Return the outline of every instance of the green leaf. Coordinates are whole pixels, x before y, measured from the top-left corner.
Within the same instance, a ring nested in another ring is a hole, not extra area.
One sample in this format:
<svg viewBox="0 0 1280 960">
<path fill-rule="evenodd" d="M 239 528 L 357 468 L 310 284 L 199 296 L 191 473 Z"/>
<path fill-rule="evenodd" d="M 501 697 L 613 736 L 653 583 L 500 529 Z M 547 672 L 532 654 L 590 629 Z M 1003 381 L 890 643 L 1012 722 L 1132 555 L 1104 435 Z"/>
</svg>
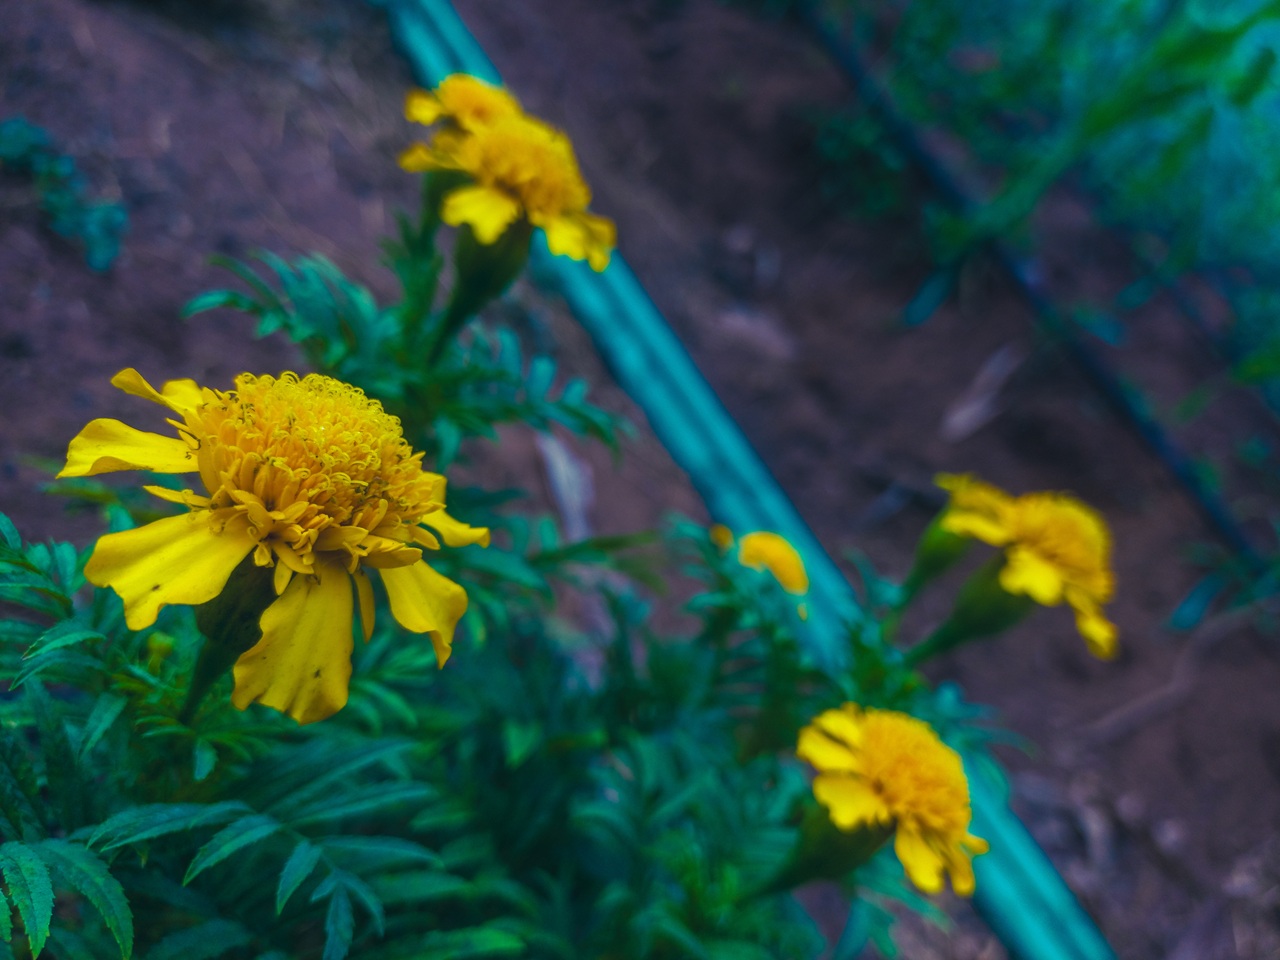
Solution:
<svg viewBox="0 0 1280 960">
<path fill-rule="evenodd" d="M 348 954 L 354 933 L 354 918 L 351 900 L 346 887 L 340 885 L 335 887 L 329 901 L 325 922 L 325 942 L 322 960 L 343 960 Z"/>
<path fill-rule="evenodd" d="M 254 814 L 236 821 L 219 832 L 202 847 L 190 864 L 183 881 L 184 885 L 189 884 L 197 875 L 240 850 L 266 839 L 280 830 L 282 826 L 275 818 L 264 814 Z"/>
<path fill-rule="evenodd" d="M 146 954 L 146 960 L 213 960 L 233 950 L 248 946 L 254 939 L 252 933 L 239 923 L 222 919 L 214 919 L 185 930 L 171 934 L 159 942 Z"/>
<path fill-rule="evenodd" d="M 193 749 L 193 778 L 198 782 L 204 781 L 215 768 L 218 758 L 217 749 L 206 739 L 200 738 L 195 741 Z"/>
<path fill-rule="evenodd" d="M 123 888 L 100 858 L 82 846 L 62 840 L 49 839 L 32 848 L 64 883 L 84 896 L 99 914 L 118 945 L 124 960 L 130 960 L 133 947 L 133 923 L 131 910 Z"/>
<path fill-rule="evenodd" d="M 359 873 L 375 870 L 383 870 L 406 864 L 428 864 L 434 867 L 441 866 L 440 857 L 434 852 L 410 840 L 394 837 L 352 835 L 327 837 L 317 842 L 322 849 L 349 870 Z"/>
<path fill-rule="evenodd" d="M 87 756 L 119 717 L 127 703 L 127 698 L 105 691 L 98 697 L 82 731 L 79 754 L 82 759 Z"/>
<path fill-rule="evenodd" d="M 53 888 L 48 868 L 27 844 L 19 842 L 0 844 L 0 872 L 7 887 L 8 896 L 16 907 L 22 919 L 32 956 L 38 957 L 48 936 L 54 903 Z"/>
<path fill-rule="evenodd" d="M 382 813 L 396 807 L 418 805 L 434 796 L 435 790 L 424 784 L 409 782 L 405 783 L 373 783 L 354 789 L 332 798 L 325 798 L 295 812 L 288 820 L 292 827 L 308 826 Z"/>
<path fill-rule="evenodd" d="M 277 914 L 282 913 L 285 905 L 298 888 L 313 871 L 321 856 L 322 851 L 305 839 L 297 844 L 281 871 L 277 890 L 276 903 Z"/>
<path fill-rule="evenodd" d="M 11 943 L 13 934 L 12 913 L 12 907 L 3 890 L 0 890 L 0 938 L 6 946 Z"/>
<path fill-rule="evenodd" d="M 225 822 L 242 814 L 254 812 L 239 800 L 211 804 L 149 804 L 128 809 L 110 818 L 97 828 L 89 840 L 89 846 L 95 846 L 103 842 L 103 850 L 111 850 L 133 843 L 172 833 L 190 830 L 203 826 Z"/>
<path fill-rule="evenodd" d="M 102 640 L 106 638 L 98 631 L 87 628 L 73 620 L 66 620 L 45 631 L 35 643 L 31 645 L 23 655 L 24 660 L 36 655 L 91 640 Z"/>
<path fill-rule="evenodd" d="M 0 513 L 0 535 L 7 546 L 14 550 L 21 550 L 22 544 L 21 538 L 15 526 L 7 515 Z"/>
</svg>

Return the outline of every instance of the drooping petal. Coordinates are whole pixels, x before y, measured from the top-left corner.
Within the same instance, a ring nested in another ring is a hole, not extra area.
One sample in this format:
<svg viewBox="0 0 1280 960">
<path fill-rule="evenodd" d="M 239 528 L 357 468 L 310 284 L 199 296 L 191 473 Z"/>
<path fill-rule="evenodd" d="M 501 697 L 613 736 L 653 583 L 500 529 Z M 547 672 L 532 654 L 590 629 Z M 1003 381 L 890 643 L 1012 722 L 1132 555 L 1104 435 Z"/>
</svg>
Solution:
<svg viewBox="0 0 1280 960">
<path fill-rule="evenodd" d="M 234 568 L 256 545 L 243 518 L 232 518 L 218 533 L 212 525 L 207 511 L 195 511 L 155 521 L 135 529 L 102 536 L 85 568 L 85 577 L 96 586 L 112 588 L 124 600 L 126 622 L 131 629 L 140 630 L 154 623 L 160 607 L 169 604 L 202 604 L 220 594 Z"/>
<path fill-rule="evenodd" d="M 238 659 L 233 670 L 235 685 L 231 702 L 241 710 L 256 701 L 288 714 L 301 724 L 316 722 L 334 714 L 347 704 L 353 644 L 353 594 L 350 576 L 339 563 L 317 561 L 314 576 L 295 576 L 283 594 L 266 609 L 261 618 L 262 638 Z"/>
<path fill-rule="evenodd" d="M 177 437 L 167 437 L 137 429 L 115 419 L 97 419 L 92 421 L 73 438 L 69 445 L 66 464 L 57 477 L 82 477 L 123 470 L 149 470 L 160 473 L 183 473 L 197 470 L 196 454 L 185 441 Z"/>
<path fill-rule="evenodd" d="M 804 595 L 808 590 L 809 582 L 803 562 L 798 552 L 786 539 L 776 533 L 761 531 L 745 534 L 739 543 L 739 560 L 743 565 L 757 569 L 768 569 L 785 591 L 794 595 Z"/>
<path fill-rule="evenodd" d="M 1062 573 L 1055 565 L 1043 558 L 1034 551 L 1015 545 L 1008 549 L 1006 562 L 1000 571 L 999 578 L 1001 587 L 1010 593 L 1026 595 L 1042 605 L 1054 605 L 1062 602 L 1064 585 Z"/>
<path fill-rule="evenodd" d="M 861 768 L 861 763 L 856 753 L 848 746 L 832 739 L 819 730 L 816 724 L 810 724 L 802 729 L 799 735 L 796 753 L 797 757 L 808 762 L 820 771 L 827 772 L 858 772 Z"/>
<path fill-rule="evenodd" d="M 1118 630 L 1115 624 L 1106 618 L 1097 604 L 1084 600 L 1068 596 L 1074 611 L 1077 627 L 1092 654 L 1099 659 L 1108 660 L 1113 659 L 1118 651 Z"/>
<path fill-rule="evenodd" d="M 586 260 L 595 272 L 603 271 L 608 265 L 612 250 L 616 245 L 616 228 L 613 222 L 605 217 L 581 211 L 577 211 L 548 219 L 538 224 L 545 230 L 548 247 L 553 254 L 566 256 L 578 260 Z"/>
<path fill-rule="evenodd" d="M 895 852 L 911 880 L 920 890 L 930 894 L 937 894 L 942 889 L 944 860 L 928 843 L 918 831 L 905 824 L 898 824 L 895 840 Z"/>
<path fill-rule="evenodd" d="M 172 380 L 165 383 L 159 392 L 134 368 L 126 368 L 112 378 L 111 383 L 124 392 L 167 407 L 182 416 L 195 409 L 203 400 L 201 388 L 191 379 Z"/>
<path fill-rule="evenodd" d="M 490 544 L 490 532 L 488 528 L 471 526 L 453 518 L 443 510 L 435 510 L 422 517 L 422 522 L 438 531 L 445 543 L 450 547 L 458 547 L 476 544 L 486 547 Z"/>
<path fill-rule="evenodd" d="M 814 797 L 827 809 L 833 823 L 842 830 L 851 830 L 862 824 L 873 825 L 883 823 L 891 818 L 891 813 L 882 797 L 860 778 L 837 775 L 820 775 L 813 780 Z"/>
<path fill-rule="evenodd" d="M 387 591 L 393 616 L 404 627 L 412 632 L 429 634 L 440 666 L 444 665 L 450 655 L 453 636 L 457 623 L 467 609 L 467 597 L 462 587 L 438 573 L 424 561 L 410 566 L 384 569 L 380 574 Z"/>
<path fill-rule="evenodd" d="M 520 205 L 515 199 L 498 189 L 481 185 L 472 185 L 456 189 L 447 195 L 442 206 L 441 219 L 450 226 L 470 225 L 478 242 L 486 245 L 495 243 L 520 213 Z"/>
<path fill-rule="evenodd" d="M 423 143 L 413 143 L 399 154 L 397 160 L 400 167 L 408 172 L 422 172 L 442 168 L 435 153 Z"/>
<path fill-rule="evenodd" d="M 371 639 L 375 623 L 375 604 L 372 586 L 368 575 L 362 570 L 357 570 L 353 577 L 357 591 L 358 607 L 362 628 L 363 639 L 366 643 Z"/>
</svg>

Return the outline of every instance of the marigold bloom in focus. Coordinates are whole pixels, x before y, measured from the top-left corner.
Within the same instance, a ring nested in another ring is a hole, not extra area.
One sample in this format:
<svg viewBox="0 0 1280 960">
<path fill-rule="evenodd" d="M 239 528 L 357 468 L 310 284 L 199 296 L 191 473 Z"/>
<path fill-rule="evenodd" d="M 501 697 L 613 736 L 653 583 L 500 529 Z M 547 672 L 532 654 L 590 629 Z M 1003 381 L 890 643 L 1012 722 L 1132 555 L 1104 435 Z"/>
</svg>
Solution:
<svg viewBox="0 0 1280 960">
<path fill-rule="evenodd" d="M 231 391 L 202 388 L 191 380 L 168 381 L 158 392 L 136 370 L 126 369 L 111 380 L 121 390 L 169 408 L 177 437 L 144 432 L 112 419 L 93 420 L 72 440 L 61 478 L 133 469 L 176 474 L 198 472 L 206 494 L 147 486 L 149 493 L 189 507 L 189 512 L 100 538 L 84 571 L 89 582 L 113 589 L 123 598 L 127 625 L 136 631 L 154 623 L 162 605 L 203 604 L 219 596 L 235 569 L 250 555 L 258 568 L 271 568 L 276 600 L 261 614 L 261 638 L 235 662 L 233 703 L 242 710 L 255 700 L 307 723 L 328 717 L 347 701 L 354 613 L 358 608 L 366 641 L 373 633 L 374 603 L 368 568 L 379 570 L 395 619 L 409 631 L 429 634 L 441 666 L 449 656 L 454 630 L 468 603 L 462 587 L 434 571 L 422 558 L 423 549 L 488 542 L 488 531 L 460 523 L 444 512 L 446 478 L 426 471 L 403 437 L 399 421 L 357 388 L 321 375 L 238 376 Z"/>
<path fill-rule="evenodd" d="M 956 894 L 971 896 L 975 887 L 971 856 L 987 852 L 988 843 L 968 832 L 971 819 L 969 789 L 959 754 L 943 743 L 929 725 L 906 714 L 845 703 L 843 707 L 826 711 L 801 730 L 796 755 L 817 768 L 813 788 L 816 799 L 826 808 L 835 826 L 844 831 L 892 824 L 895 830 L 895 852 L 913 883 L 926 893 L 939 893 L 946 873 Z"/>
<path fill-rule="evenodd" d="M 428 144 L 416 143 L 402 153 L 398 163 L 409 172 L 440 170 L 464 173 L 469 181 L 446 194 L 441 211 L 443 221 L 453 226 L 469 225 L 480 244 L 491 245 L 520 220 L 544 230 L 551 252 L 587 262 L 597 271 L 605 269 L 616 241 L 616 229 L 609 219 L 587 212 L 592 193 L 582 176 L 571 144 L 565 133 L 521 112 L 513 98 L 506 102 L 494 98 L 503 92 L 466 77 L 470 84 L 452 76 L 432 94 L 411 93 L 405 110 L 409 119 L 427 123 L 440 119 L 449 121 L 437 130 Z"/>
<path fill-rule="evenodd" d="M 1114 596 L 1114 575 L 1110 565 L 1111 540 L 1105 521 L 1096 511 L 1066 493 L 1038 492 L 1015 497 L 972 477 L 941 474 L 935 481 L 952 495 L 941 521 L 942 528 L 952 533 L 973 538 L 1004 549 L 1006 560 L 998 578 L 1002 588 L 1011 593 L 1026 595 L 1042 605 L 1056 605 L 1065 601 L 1074 611 L 1077 626 L 1093 655 L 1103 659 L 1114 658 L 1117 648 L 1117 630 L 1100 608 Z"/>
</svg>

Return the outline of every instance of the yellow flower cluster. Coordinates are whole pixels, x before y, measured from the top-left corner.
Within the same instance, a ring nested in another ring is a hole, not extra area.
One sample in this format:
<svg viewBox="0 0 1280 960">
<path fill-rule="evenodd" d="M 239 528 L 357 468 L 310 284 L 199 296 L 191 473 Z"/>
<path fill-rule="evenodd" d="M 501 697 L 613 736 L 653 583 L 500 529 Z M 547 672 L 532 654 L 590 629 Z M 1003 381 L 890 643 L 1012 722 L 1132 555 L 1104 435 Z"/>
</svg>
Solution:
<svg viewBox="0 0 1280 960">
<path fill-rule="evenodd" d="M 396 620 L 409 631 L 429 634 L 441 666 L 449 656 L 454 630 L 468 603 L 463 588 L 436 572 L 422 558 L 424 549 L 488 542 L 488 530 L 466 526 L 444 512 L 446 478 L 426 471 L 403 437 L 400 422 L 357 388 L 321 375 L 238 376 L 229 392 L 200 387 L 192 380 L 168 381 L 158 392 L 134 369 L 123 370 L 111 382 L 123 391 L 167 407 L 178 436 L 148 433 L 111 419 L 92 420 L 71 442 L 62 478 L 141 468 L 161 473 L 198 473 L 206 494 L 148 486 L 149 493 L 189 507 L 188 512 L 100 538 L 84 572 L 92 584 L 112 588 L 123 598 L 129 628 L 150 627 L 164 604 L 204 604 L 218 596 L 243 560 L 271 570 L 276 598 L 260 617 L 261 637 L 235 664 L 233 701 L 240 709 L 257 700 L 307 723 L 328 717 L 347 703 L 355 609 L 359 611 L 366 641 L 373 634 L 374 600 L 367 569 L 378 569 Z"/>
<path fill-rule="evenodd" d="M 522 220 L 545 231 L 550 251 L 587 262 L 598 272 L 606 267 L 617 238 L 612 220 L 587 212 L 592 194 L 581 174 L 572 146 L 566 134 L 524 113 L 516 100 L 507 92 L 468 75 L 458 74 L 446 78 L 435 91 L 411 90 L 406 102 L 406 119 L 425 125 L 438 125 L 429 144 L 415 143 L 401 154 L 399 164 L 408 171 L 458 171 L 467 181 L 446 194 L 440 216 L 451 226 L 469 225 L 480 244 L 494 244 L 512 225 Z"/>
<path fill-rule="evenodd" d="M 841 708 L 824 711 L 800 732 L 796 756 L 811 763 L 818 771 L 813 783 L 814 794 L 839 829 L 847 831 L 891 825 L 895 831 L 894 850 L 915 886 L 928 893 L 939 893 L 946 873 L 957 895 L 970 896 L 975 887 L 971 856 L 987 852 L 988 843 L 969 833 L 971 810 L 968 784 L 959 754 L 943 743 L 929 725 L 906 714 L 845 703 Z"/>
<path fill-rule="evenodd" d="M 1069 495 L 1051 492 L 1037 492 L 1015 497 L 970 475 L 940 474 L 935 481 L 950 493 L 950 501 L 940 520 L 942 529 L 955 535 L 970 537 L 1004 549 L 1006 559 L 998 577 L 1001 587 L 1010 593 L 1024 595 L 1045 606 L 1066 602 L 1074 611 L 1078 628 L 1093 655 L 1106 660 L 1116 655 L 1118 630 L 1102 613 L 1102 606 L 1114 595 L 1114 576 L 1110 562 L 1111 539 L 1105 522 L 1097 512 Z"/>
</svg>

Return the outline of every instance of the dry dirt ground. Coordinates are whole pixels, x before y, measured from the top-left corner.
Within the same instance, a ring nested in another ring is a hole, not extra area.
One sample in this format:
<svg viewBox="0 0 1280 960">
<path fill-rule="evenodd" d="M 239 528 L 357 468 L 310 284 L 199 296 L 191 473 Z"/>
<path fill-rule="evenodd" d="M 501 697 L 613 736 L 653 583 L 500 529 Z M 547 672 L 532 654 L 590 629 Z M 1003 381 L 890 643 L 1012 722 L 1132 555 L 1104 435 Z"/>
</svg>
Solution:
<svg viewBox="0 0 1280 960">
<path fill-rule="evenodd" d="M 1280 957 L 1276 892 L 1280 877 L 1280 666 L 1275 639 L 1229 617 L 1189 638 L 1166 630 L 1167 616 L 1199 574 L 1184 558 L 1191 544 L 1212 539 L 1167 473 L 1111 414 L 993 272 L 971 269 L 955 298 L 925 327 L 904 331 L 893 321 L 930 270 L 923 244 L 910 222 L 863 224 L 838 214 L 820 191 L 808 116 L 848 100 L 842 79 L 803 34 L 706 0 L 457 0 L 457 8 L 528 108 L 569 129 L 596 194 L 595 208 L 617 219 L 622 251 L 815 531 L 835 556 L 857 548 L 891 576 L 905 574 L 912 544 L 938 502 L 929 482 L 936 471 L 974 471 L 1011 490 L 1070 489 L 1102 510 L 1114 530 L 1122 656 L 1111 664 L 1090 660 L 1064 611 L 1044 612 L 1004 639 L 954 655 L 938 669 L 1038 746 L 1032 755 L 1008 754 L 1017 808 L 1124 959 L 1167 960 Z M 37 488 L 84 421 L 137 410 L 107 382 L 120 367 L 221 385 L 239 371 L 297 367 L 296 352 L 279 339 L 252 340 L 249 320 L 227 314 L 180 321 L 181 304 L 225 278 L 205 263 L 209 253 L 321 251 L 381 294 L 392 293 L 389 274 L 374 265 L 392 210 L 412 203 L 416 184 L 393 163 L 410 132 L 398 113 L 409 79 L 378 8 L 342 0 L 188 3 L 111 0 L 0 0 L 0 119 L 18 113 L 47 129 L 102 193 L 122 198 L 133 222 L 123 255 L 109 274 L 88 273 L 76 249 L 44 229 L 29 183 L 0 174 L 0 506 L 28 537 L 90 538 L 92 532 Z M 601 532 L 652 526 L 670 508 L 699 516 L 697 498 L 654 440 L 642 430 L 621 470 L 595 451 L 581 452 L 598 489 L 590 521 Z M 1154 300 L 1110 359 L 1163 410 L 1215 373 L 1214 361 L 1165 304 Z M 1055 198 L 1038 227 L 1054 289 L 1074 301 L 1113 290 L 1125 280 L 1123 256 L 1070 198 Z M 1246 398 L 1229 394 L 1178 435 L 1192 450 L 1225 463 L 1239 438 L 1275 430 Z M 554 336 L 565 364 L 593 378 L 603 403 L 643 422 L 559 307 L 523 290 L 525 311 Z M 1003 951 L 959 904 L 959 926 L 948 935 L 910 925 L 906 956 L 995 960 Z M 486 482 L 543 487 L 540 462 L 530 438 L 513 434 L 472 468 Z M 1228 470 L 1228 490 L 1253 520 L 1267 516 L 1267 502 Z M 974 390 L 980 370 L 1016 359 L 999 391 Z M 976 395 L 985 416 L 946 428 Z M 919 614 L 917 630 L 942 613 L 944 590 Z"/>
</svg>

